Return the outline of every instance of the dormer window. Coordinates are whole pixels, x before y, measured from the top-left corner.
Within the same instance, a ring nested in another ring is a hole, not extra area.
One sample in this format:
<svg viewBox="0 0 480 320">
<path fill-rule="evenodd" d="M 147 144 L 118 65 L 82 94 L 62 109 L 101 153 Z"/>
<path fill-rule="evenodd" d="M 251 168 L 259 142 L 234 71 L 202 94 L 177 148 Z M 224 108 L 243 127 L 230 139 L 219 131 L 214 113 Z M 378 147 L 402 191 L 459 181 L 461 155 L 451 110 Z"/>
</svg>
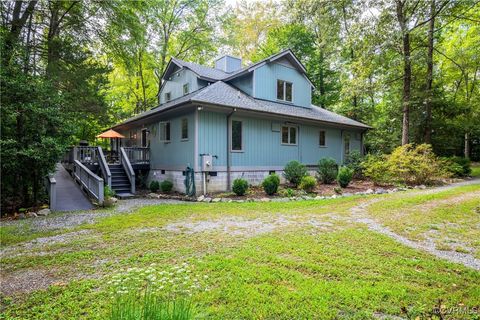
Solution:
<svg viewBox="0 0 480 320">
<path fill-rule="evenodd" d="M 171 92 L 166 92 L 165 95 L 165 102 L 167 102 L 171 100 Z"/>
<path fill-rule="evenodd" d="M 293 87 L 293 83 L 282 80 L 277 80 L 277 99 L 283 101 L 292 102 L 293 94 L 292 96 Z"/>
<path fill-rule="evenodd" d="M 185 95 L 189 93 L 189 87 L 188 83 L 185 83 L 183 86 L 183 94 Z"/>
</svg>

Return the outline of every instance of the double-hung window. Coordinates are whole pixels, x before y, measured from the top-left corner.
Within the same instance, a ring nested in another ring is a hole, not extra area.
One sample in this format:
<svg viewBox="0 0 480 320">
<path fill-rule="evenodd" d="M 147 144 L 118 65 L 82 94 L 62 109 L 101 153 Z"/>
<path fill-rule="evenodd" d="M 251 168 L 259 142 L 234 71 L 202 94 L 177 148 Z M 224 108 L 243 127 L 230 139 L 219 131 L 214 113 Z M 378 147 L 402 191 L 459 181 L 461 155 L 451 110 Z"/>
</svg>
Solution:
<svg viewBox="0 0 480 320">
<path fill-rule="evenodd" d="M 183 118 L 181 121 L 181 140 L 188 140 L 188 120 L 187 118 Z"/>
<path fill-rule="evenodd" d="M 171 138 L 170 131 L 171 127 L 170 122 L 160 122 L 160 141 L 163 142 L 170 142 L 170 136 Z"/>
<path fill-rule="evenodd" d="M 231 150 L 234 151 L 242 151 L 243 149 L 243 125 L 242 121 L 235 120 L 231 120 Z"/>
<path fill-rule="evenodd" d="M 282 80 L 277 80 L 277 99 L 283 101 L 292 102 L 293 96 L 293 83 Z"/>
<path fill-rule="evenodd" d="M 319 133 L 319 146 L 321 147 L 325 147 L 326 145 L 326 132 L 324 130 L 320 130 Z"/>
<path fill-rule="evenodd" d="M 282 126 L 281 136 L 282 142 L 282 144 L 289 145 L 296 145 L 297 143 L 297 127 L 293 126 Z"/>
</svg>

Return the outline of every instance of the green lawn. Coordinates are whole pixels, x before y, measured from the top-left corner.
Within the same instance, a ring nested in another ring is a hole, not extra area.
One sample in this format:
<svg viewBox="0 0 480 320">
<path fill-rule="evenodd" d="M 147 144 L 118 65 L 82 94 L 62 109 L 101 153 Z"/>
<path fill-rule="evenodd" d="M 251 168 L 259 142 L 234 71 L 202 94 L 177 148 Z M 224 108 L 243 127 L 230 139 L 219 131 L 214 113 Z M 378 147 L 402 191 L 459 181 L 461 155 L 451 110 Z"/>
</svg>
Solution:
<svg viewBox="0 0 480 320">
<path fill-rule="evenodd" d="M 480 163 L 473 163 L 471 169 L 472 169 L 471 176 L 474 177 L 480 177 Z"/>
<path fill-rule="evenodd" d="M 144 267 L 154 263 L 164 267 L 188 261 L 199 275 L 208 275 L 209 290 L 195 295 L 198 318 L 221 319 L 338 319 L 372 319 L 384 316 L 427 317 L 438 302 L 448 307 L 458 306 L 477 307 L 480 300 L 479 272 L 400 245 L 393 240 L 370 230 L 350 218 L 350 208 L 376 198 L 382 199 L 370 208 L 371 216 L 390 226 L 388 215 L 379 213 L 386 210 L 396 215 L 403 209 L 413 218 L 422 230 L 439 223 L 452 212 L 466 221 L 470 218 L 471 201 L 458 201 L 449 207 L 444 205 L 454 198 L 467 197 L 480 191 L 480 187 L 464 187 L 429 195 L 417 195 L 413 192 L 383 196 L 355 197 L 328 200 L 281 203 L 233 203 L 165 205 L 144 207 L 131 214 L 116 215 L 101 219 L 96 223 L 53 233 L 58 234 L 76 233 L 68 241 L 21 246 L 27 240 L 23 234 L 16 242 L 15 235 L 29 226 L 2 228 L 2 236 L 10 240 L 2 247 L 7 251 L 13 247 L 18 255 L 10 254 L 2 256 L 2 269 L 7 278 L 34 270 L 42 277 L 51 277 L 52 285 L 45 289 L 3 298 L 4 319 L 105 319 L 110 302 L 108 281 L 114 273 L 132 267 Z M 450 236 L 456 233 L 462 239 L 478 234 L 478 221 L 469 230 L 463 221 L 460 228 L 448 230 Z M 444 201 L 418 217 L 412 213 L 412 209 L 433 201 Z M 408 234 L 408 224 L 394 231 L 416 238 L 418 234 Z M 471 315 L 458 314 L 456 318 L 470 319 Z M 402 216 L 398 224 L 402 225 L 409 219 Z M 29 239 L 46 235 L 33 233 Z"/>
</svg>

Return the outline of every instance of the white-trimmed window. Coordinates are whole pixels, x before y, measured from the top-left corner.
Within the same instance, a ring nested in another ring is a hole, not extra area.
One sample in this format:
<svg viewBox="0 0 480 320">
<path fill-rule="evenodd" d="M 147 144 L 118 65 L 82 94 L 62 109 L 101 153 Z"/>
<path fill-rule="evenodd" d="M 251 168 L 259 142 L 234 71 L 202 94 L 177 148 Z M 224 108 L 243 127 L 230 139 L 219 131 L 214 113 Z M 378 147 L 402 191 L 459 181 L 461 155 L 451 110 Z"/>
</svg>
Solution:
<svg viewBox="0 0 480 320">
<path fill-rule="evenodd" d="M 350 151 L 350 134 L 345 134 L 344 139 L 344 155 L 347 156 L 349 155 Z"/>
<path fill-rule="evenodd" d="M 277 99 L 283 101 L 292 102 L 293 98 L 293 83 L 278 79 L 277 82 Z"/>
<path fill-rule="evenodd" d="M 188 120 L 187 118 L 183 118 L 181 121 L 181 140 L 188 140 Z"/>
<path fill-rule="evenodd" d="M 326 131 L 322 130 L 320 130 L 319 133 L 319 146 L 321 147 L 325 147 L 326 145 Z"/>
<path fill-rule="evenodd" d="M 183 94 L 185 95 L 189 93 L 189 84 L 187 83 L 186 82 L 183 86 Z"/>
<path fill-rule="evenodd" d="M 171 92 L 166 92 L 164 96 L 165 98 L 165 102 L 167 102 L 171 100 Z"/>
<path fill-rule="evenodd" d="M 243 149 L 243 125 L 242 121 L 236 120 L 232 120 L 231 123 L 231 147 L 232 151 L 242 151 Z"/>
<path fill-rule="evenodd" d="M 287 145 L 296 145 L 297 143 L 297 127 L 295 126 L 282 126 L 281 135 L 281 140 L 282 144 Z"/>
<path fill-rule="evenodd" d="M 170 134 L 171 126 L 170 122 L 160 122 L 160 133 L 159 131 L 160 141 L 163 142 L 170 142 L 170 138 L 171 136 Z"/>
</svg>

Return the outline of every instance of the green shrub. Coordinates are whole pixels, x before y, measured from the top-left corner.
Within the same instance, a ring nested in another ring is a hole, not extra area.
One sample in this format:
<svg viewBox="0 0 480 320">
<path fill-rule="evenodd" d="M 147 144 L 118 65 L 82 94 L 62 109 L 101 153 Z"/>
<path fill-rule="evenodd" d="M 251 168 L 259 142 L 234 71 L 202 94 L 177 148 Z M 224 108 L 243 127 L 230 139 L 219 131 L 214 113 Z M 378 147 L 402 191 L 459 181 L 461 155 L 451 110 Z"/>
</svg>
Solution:
<svg viewBox="0 0 480 320">
<path fill-rule="evenodd" d="M 310 176 L 304 176 L 301 180 L 300 185 L 299 185 L 301 189 L 308 193 L 311 193 L 314 189 L 317 183 L 316 179 L 314 177 Z"/>
<path fill-rule="evenodd" d="M 339 169 L 337 177 L 337 181 L 340 187 L 345 188 L 348 186 L 351 181 L 353 177 L 354 171 L 355 170 L 346 166 L 343 166 Z"/>
<path fill-rule="evenodd" d="M 293 161 L 288 162 L 284 168 L 284 176 L 286 179 L 292 186 L 297 187 L 299 184 L 302 178 L 307 175 L 307 170 L 306 166 L 295 160 L 291 160 Z"/>
<path fill-rule="evenodd" d="M 150 183 L 149 187 L 150 191 L 154 193 L 158 191 L 160 189 L 160 185 L 158 181 L 154 180 L 153 179 Z"/>
<path fill-rule="evenodd" d="M 172 182 L 168 180 L 165 180 L 161 182 L 160 187 L 161 191 L 165 193 L 170 193 L 173 188 L 173 184 Z"/>
<path fill-rule="evenodd" d="M 295 196 L 295 190 L 291 189 L 292 188 L 288 188 L 286 189 L 282 189 L 278 192 L 280 196 L 285 197 L 291 197 Z"/>
<path fill-rule="evenodd" d="M 362 166 L 363 157 L 359 151 L 355 150 L 352 150 L 346 157 L 345 161 L 345 165 L 350 168 L 354 170 L 353 175 L 358 178 L 363 176 L 362 171 L 363 167 Z"/>
<path fill-rule="evenodd" d="M 383 155 L 367 155 L 362 163 L 362 170 L 364 175 L 372 180 L 376 185 L 388 183 L 392 179 L 390 175 L 389 168 L 387 161 L 387 156 Z"/>
<path fill-rule="evenodd" d="M 244 179 L 240 178 L 238 178 L 233 181 L 233 185 L 232 189 L 235 194 L 239 196 L 243 196 L 246 192 L 248 189 L 248 181 Z"/>
<path fill-rule="evenodd" d="M 455 156 L 450 158 L 451 160 L 452 161 L 461 166 L 463 170 L 463 172 L 462 176 L 467 176 L 471 174 L 471 163 L 470 159 L 463 157 Z"/>
<path fill-rule="evenodd" d="M 444 170 L 442 170 L 441 161 L 439 161 L 432 151 L 431 146 L 426 144 L 416 145 L 408 144 L 397 148 L 390 155 L 378 156 L 368 156 L 363 163 L 364 172 L 365 176 L 369 177 L 376 183 L 398 183 L 410 185 L 429 184 L 445 176 Z"/>
<path fill-rule="evenodd" d="M 104 187 L 104 197 L 106 198 L 110 198 L 115 196 L 116 194 L 114 190 L 112 190 L 110 186 L 106 185 Z"/>
<path fill-rule="evenodd" d="M 276 193 L 277 193 L 279 185 L 280 185 L 280 178 L 277 174 L 273 173 L 274 174 L 271 174 L 263 180 L 262 185 L 262 186 L 264 190 L 268 195 L 272 195 Z"/>
<path fill-rule="evenodd" d="M 332 183 L 335 179 L 337 175 L 338 171 L 338 166 L 335 160 L 331 158 L 322 158 L 318 163 L 318 167 L 317 172 L 318 178 L 322 183 L 327 184 L 328 184 Z"/>
<path fill-rule="evenodd" d="M 463 177 L 464 175 L 464 169 L 461 165 L 454 161 L 449 157 L 445 157 L 440 159 L 443 170 L 445 171 L 448 176 L 453 177 Z"/>
</svg>

